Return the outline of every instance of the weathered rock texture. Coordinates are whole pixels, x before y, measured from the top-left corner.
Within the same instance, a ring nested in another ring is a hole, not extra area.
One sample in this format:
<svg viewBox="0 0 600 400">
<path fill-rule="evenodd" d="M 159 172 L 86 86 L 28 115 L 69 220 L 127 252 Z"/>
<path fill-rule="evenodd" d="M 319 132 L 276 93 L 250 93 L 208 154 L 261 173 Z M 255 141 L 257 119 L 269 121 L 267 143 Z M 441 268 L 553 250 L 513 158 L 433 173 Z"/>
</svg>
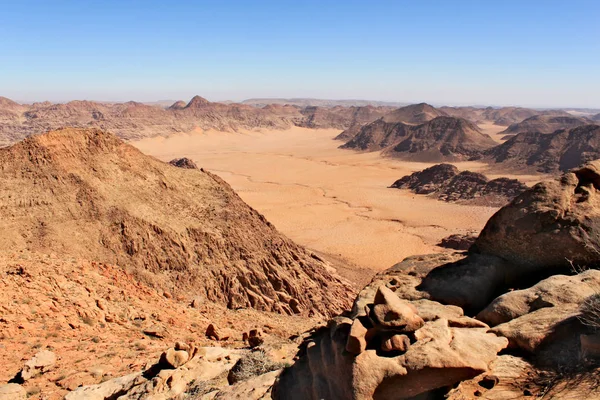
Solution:
<svg viewBox="0 0 600 400">
<path fill-rule="evenodd" d="M 401 122 L 388 122 L 383 118 L 363 126 L 355 136 L 340 148 L 373 151 L 382 150 L 385 155 L 395 156 L 418 161 L 463 160 L 478 157 L 486 150 L 497 144 L 487 135 L 483 134 L 476 125 L 464 119 L 444 116 L 440 116 L 416 126 Z"/>
<path fill-rule="evenodd" d="M 154 136 L 166 136 L 173 133 L 203 130 L 235 131 L 257 129 L 286 129 L 295 126 L 314 128 L 326 128 L 345 129 L 354 126 L 358 127 L 372 121 L 393 110 L 392 107 L 355 106 L 349 107 L 302 107 L 274 104 L 260 108 L 238 103 L 225 104 L 216 102 L 211 102 L 199 96 L 195 96 L 189 102 L 179 101 L 167 108 L 130 101 L 125 103 L 101 103 L 90 101 L 73 101 L 62 104 L 55 104 L 47 102 L 22 105 L 8 99 L 0 97 L 0 147 L 12 144 L 32 134 L 37 134 L 64 127 L 93 128 L 109 130 L 124 139 L 137 139 Z"/>
<path fill-rule="evenodd" d="M 508 344 L 507 340 L 486 332 L 486 325 L 463 316 L 461 310 L 430 301 L 411 302 L 400 299 L 398 295 L 384 285 L 380 285 L 373 294 L 372 284 L 359 294 L 350 318 L 336 317 L 330 322 L 329 327 L 315 333 L 304 345 L 295 364 L 283 372 L 273 390 L 273 399 L 308 399 L 331 398 L 358 399 L 406 399 L 452 385 L 465 379 L 471 378 L 485 371 L 498 352 Z M 354 343 L 356 335 L 362 335 L 367 347 L 360 347 L 351 352 L 347 351 L 349 343 Z M 357 321 L 365 328 L 355 329 Z M 373 285 L 380 282 L 382 277 L 374 279 Z"/>
<path fill-rule="evenodd" d="M 594 265 L 600 261 L 600 160 L 567 173 L 558 179 L 539 183 L 492 216 L 474 244 L 473 251 L 502 258 L 522 269 L 523 273 L 535 273 L 541 270 L 562 267 Z"/>
<path fill-rule="evenodd" d="M 170 164 L 177 167 L 189 169 L 198 169 L 197 165 L 195 164 L 193 160 L 183 157 L 185 158 L 180 158 L 171 160 L 169 163 Z"/>
<path fill-rule="evenodd" d="M 477 237 L 471 234 L 454 234 L 449 236 L 442 239 L 438 245 L 438 246 L 455 250 L 468 250 L 472 245 L 475 241 Z"/>
<path fill-rule="evenodd" d="M 553 115 L 536 115 L 514 124 L 512 124 L 505 130 L 499 133 L 506 136 L 503 138 L 509 139 L 514 135 L 525 132 L 536 132 L 548 134 L 564 128 L 567 130 L 592 123 L 592 121 L 586 118 L 573 116 Z"/>
<path fill-rule="evenodd" d="M 142 153 L 114 136 L 95 129 L 65 129 L 29 138 L 11 147 L 0 150 L 0 240 L 7 248 L 56 253 L 115 264 L 134 270 L 139 277 L 167 291 L 200 294 L 211 301 L 222 302 L 230 308 L 251 308 L 290 314 L 334 314 L 349 305 L 353 290 L 333 273 L 327 265 L 282 235 L 261 215 L 245 204 L 223 180 L 205 171 L 174 168 Z"/>
<path fill-rule="evenodd" d="M 504 143 L 488 150 L 484 154 L 482 160 L 494 163 L 501 164 L 503 169 L 510 168 L 521 172 L 528 169 L 546 173 L 555 173 L 575 168 L 584 163 L 600 158 L 600 125 L 590 124 L 567 130 L 568 129 L 559 130 L 549 134 L 537 132 L 526 132 L 515 135 Z"/>
<path fill-rule="evenodd" d="M 468 201 L 476 200 L 477 203 L 502 206 L 526 190 L 527 186 L 516 179 L 500 178 L 489 180 L 485 175 L 469 171 L 460 171 L 454 166 L 450 164 L 439 164 L 400 178 L 392 184 L 390 188 L 408 189 L 418 194 L 428 195 L 447 202 Z"/>
</svg>

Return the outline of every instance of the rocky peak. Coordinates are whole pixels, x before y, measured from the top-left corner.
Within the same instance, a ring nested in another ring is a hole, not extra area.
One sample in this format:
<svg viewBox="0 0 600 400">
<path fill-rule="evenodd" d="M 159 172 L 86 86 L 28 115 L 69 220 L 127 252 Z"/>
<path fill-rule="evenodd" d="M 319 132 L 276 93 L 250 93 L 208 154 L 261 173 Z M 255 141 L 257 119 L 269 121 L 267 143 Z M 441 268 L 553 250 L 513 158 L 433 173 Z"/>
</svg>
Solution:
<svg viewBox="0 0 600 400">
<path fill-rule="evenodd" d="M 190 101 L 185 107 L 186 109 L 195 108 L 201 108 L 211 103 L 206 99 L 200 96 L 196 95 Z"/>
</svg>

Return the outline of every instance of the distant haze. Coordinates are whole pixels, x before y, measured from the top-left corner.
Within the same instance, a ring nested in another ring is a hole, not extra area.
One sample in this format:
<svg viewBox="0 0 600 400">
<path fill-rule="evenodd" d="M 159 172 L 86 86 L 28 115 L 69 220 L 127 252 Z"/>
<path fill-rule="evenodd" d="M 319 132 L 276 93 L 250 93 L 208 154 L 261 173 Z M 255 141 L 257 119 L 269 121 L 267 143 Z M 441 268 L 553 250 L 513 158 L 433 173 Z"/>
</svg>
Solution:
<svg viewBox="0 0 600 400">
<path fill-rule="evenodd" d="M 600 80 L 597 75 L 600 62 L 600 2 L 576 0 L 567 4 L 558 1 L 448 2 L 410 2 L 372 1 L 320 2 L 312 0 L 301 2 L 216 2 L 184 0 L 172 3 L 162 1 L 44 2 L 23 1 L 3 2 L 0 17 L 0 95 L 23 102 L 83 99 L 102 101 L 135 101 L 153 102 L 164 99 L 188 100 L 197 93 L 213 101 L 272 98 L 366 99 L 396 103 L 427 103 L 453 105 L 517 105 L 527 107 L 600 108 Z"/>
</svg>

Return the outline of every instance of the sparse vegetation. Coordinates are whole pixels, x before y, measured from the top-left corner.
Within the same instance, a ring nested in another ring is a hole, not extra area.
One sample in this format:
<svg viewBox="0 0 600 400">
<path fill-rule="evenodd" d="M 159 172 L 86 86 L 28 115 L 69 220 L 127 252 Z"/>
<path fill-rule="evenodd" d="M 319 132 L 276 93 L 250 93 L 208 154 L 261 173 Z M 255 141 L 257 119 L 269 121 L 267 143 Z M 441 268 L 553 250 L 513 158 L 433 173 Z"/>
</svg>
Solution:
<svg viewBox="0 0 600 400">
<path fill-rule="evenodd" d="M 581 322 L 589 327 L 595 331 L 600 330 L 600 292 L 599 292 L 587 298 L 583 303 L 580 308 L 580 314 L 579 318 Z"/>
<path fill-rule="evenodd" d="M 284 363 L 276 362 L 272 361 L 264 351 L 258 350 L 250 353 L 239 359 L 229 373 L 227 379 L 230 385 L 232 384 L 249 379 L 255 376 L 261 375 L 285 367 Z"/>
</svg>

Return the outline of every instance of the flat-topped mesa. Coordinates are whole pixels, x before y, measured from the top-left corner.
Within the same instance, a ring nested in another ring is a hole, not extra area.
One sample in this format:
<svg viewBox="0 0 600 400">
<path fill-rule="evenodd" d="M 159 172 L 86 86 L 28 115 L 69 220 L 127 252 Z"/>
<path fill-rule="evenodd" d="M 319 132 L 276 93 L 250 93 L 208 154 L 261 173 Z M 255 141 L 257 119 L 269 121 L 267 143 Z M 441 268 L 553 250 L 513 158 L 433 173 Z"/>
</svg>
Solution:
<svg viewBox="0 0 600 400">
<path fill-rule="evenodd" d="M 179 169 L 146 155 L 114 136 L 100 130 L 69 128 L 34 136 L 0 151 L 0 239 L 8 248 L 60 254 L 119 265 L 135 272 L 139 279 L 168 292 L 200 294 L 209 300 L 222 303 L 233 309 L 246 307 L 289 314 L 332 315 L 349 306 L 353 290 L 325 263 L 281 234 L 260 214 L 243 202 L 227 183 L 211 173 L 196 169 Z"/>
</svg>

